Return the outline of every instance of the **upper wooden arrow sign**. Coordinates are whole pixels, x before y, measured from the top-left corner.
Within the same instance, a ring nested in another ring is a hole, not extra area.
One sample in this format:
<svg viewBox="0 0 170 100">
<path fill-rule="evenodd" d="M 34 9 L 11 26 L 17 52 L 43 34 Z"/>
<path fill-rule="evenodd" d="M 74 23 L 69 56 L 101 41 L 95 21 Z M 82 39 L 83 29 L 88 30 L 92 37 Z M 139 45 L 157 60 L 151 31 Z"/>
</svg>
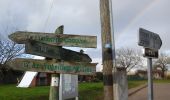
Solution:
<svg viewBox="0 0 170 100">
<path fill-rule="evenodd" d="M 59 46 L 77 47 L 92 48 L 96 48 L 97 46 L 97 37 L 95 36 L 88 36 L 78 35 L 62 34 L 54 34 L 48 33 L 32 32 L 18 31 L 14 33 L 10 35 L 9 34 L 9 38 L 14 41 L 21 44 L 24 43 L 29 40 L 33 40 L 42 42 L 47 44 Z"/>
<path fill-rule="evenodd" d="M 7 63 L 8 66 L 15 70 L 28 71 L 44 72 L 53 73 L 58 73 L 71 74 L 86 75 L 90 75 L 95 74 L 96 70 L 96 65 L 98 64 L 94 63 L 82 63 L 66 62 L 56 62 L 49 60 L 50 61 L 46 60 L 40 60 L 30 59 L 18 58 L 16 59 L 15 59 Z"/>
<path fill-rule="evenodd" d="M 50 45 L 35 41 L 28 41 L 30 42 L 26 43 L 25 48 L 25 52 L 29 54 L 37 55 L 51 58 L 64 60 L 65 61 L 80 62 L 90 62 L 92 61 L 90 57 L 86 54 L 85 54 L 78 52 L 77 52 L 63 48 L 60 48 L 56 46 Z"/>
</svg>

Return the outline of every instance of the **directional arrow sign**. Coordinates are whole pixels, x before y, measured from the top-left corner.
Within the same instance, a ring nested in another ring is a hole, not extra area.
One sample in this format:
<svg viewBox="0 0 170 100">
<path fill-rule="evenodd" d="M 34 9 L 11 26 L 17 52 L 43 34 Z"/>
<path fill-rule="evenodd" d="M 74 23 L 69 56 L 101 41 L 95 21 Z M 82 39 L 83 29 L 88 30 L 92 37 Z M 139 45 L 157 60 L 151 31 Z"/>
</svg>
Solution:
<svg viewBox="0 0 170 100">
<path fill-rule="evenodd" d="M 91 75 L 95 73 L 96 71 L 96 65 L 98 64 L 94 63 L 81 63 L 65 62 L 58 62 L 43 60 L 28 59 L 24 59 L 19 58 L 15 59 L 7 63 L 8 66 L 15 70 L 28 71 L 44 72 L 55 73 L 53 72 L 58 73 L 72 74 L 87 75 Z"/>
<path fill-rule="evenodd" d="M 97 46 L 97 37 L 95 36 L 88 36 L 78 35 L 62 34 L 45 33 L 35 32 L 28 32 L 22 31 L 18 31 L 10 35 L 9 36 L 10 39 L 18 43 L 24 43 L 29 40 L 33 40 L 42 42 L 48 44 L 58 46 L 62 46 L 77 47 L 92 48 L 96 48 Z"/>
<path fill-rule="evenodd" d="M 143 47 L 157 50 L 161 48 L 160 47 L 162 46 L 162 41 L 159 35 L 155 33 L 148 31 L 144 29 L 140 28 L 139 31 L 139 41 L 138 45 L 143 46 Z"/>
<path fill-rule="evenodd" d="M 25 52 L 30 54 L 42 56 L 56 59 L 60 59 L 65 61 L 80 62 L 90 62 L 92 61 L 90 57 L 86 54 L 83 54 L 79 52 L 77 52 L 70 50 L 62 48 L 58 48 L 57 46 L 50 45 L 35 41 L 28 41 L 30 42 L 26 43 L 25 48 Z"/>
</svg>

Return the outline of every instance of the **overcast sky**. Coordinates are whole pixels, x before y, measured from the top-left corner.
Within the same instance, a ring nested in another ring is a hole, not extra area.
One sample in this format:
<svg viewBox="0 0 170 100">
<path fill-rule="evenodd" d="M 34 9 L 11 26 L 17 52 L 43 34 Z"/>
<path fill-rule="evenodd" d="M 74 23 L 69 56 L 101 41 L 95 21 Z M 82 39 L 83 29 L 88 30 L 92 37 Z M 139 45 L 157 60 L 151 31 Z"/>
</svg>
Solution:
<svg viewBox="0 0 170 100">
<path fill-rule="evenodd" d="M 96 35 L 98 39 L 98 47 L 95 49 L 85 49 L 85 52 L 89 54 L 93 60 L 93 62 L 98 62 L 99 64 L 97 69 L 100 70 L 100 65 L 102 61 L 101 58 L 101 39 L 100 35 L 101 35 L 100 21 L 99 0 L 0 0 L 0 38 L 3 39 L 7 38 L 7 35 L 16 30 L 24 31 L 49 32 L 54 32 L 57 27 L 64 24 L 65 28 L 64 33 L 67 34 L 91 35 Z M 142 49 L 137 45 L 138 39 L 138 33 L 139 27 L 141 27 L 159 34 L 163 41 L 163 45 L 161 51 L 169 52 L 170 48 L 169 41 L 170 43 L 170 10 L 169 12 L 170 6 L 170 0 L 112 0 L 113 6 L 114 29 L 116 48 L 127 47 L 137 48 Z M 69 48 L 74 50 L 78 50 L 81 48 Z"/>
</svg>

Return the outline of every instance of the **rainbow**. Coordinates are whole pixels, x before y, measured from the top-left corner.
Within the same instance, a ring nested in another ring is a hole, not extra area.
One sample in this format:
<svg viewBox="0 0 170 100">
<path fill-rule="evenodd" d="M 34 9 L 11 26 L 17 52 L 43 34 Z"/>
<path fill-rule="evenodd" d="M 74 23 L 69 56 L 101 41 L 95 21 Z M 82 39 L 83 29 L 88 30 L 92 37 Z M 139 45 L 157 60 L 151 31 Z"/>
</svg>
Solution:
<svg viewBox="0 0 170 100">
<path fill-rule="evenodd" d="M 144 7 L 143 8 L 140 12 L 135 15 L 137 16 L 133 16 L 135 17 L 129 22 L 131 23 L 128 23 L 126 27 L 120 32 L 117 38 L 118 40 L 119 38 L 119 37 L 125 33 L 141 18 L 142 14 L 143 15 L 150 9 L 155 5 L 158 3 L 159 3 L 160 0 L 152 0 L 152 2 L 151 2 Z"/>
</svg>

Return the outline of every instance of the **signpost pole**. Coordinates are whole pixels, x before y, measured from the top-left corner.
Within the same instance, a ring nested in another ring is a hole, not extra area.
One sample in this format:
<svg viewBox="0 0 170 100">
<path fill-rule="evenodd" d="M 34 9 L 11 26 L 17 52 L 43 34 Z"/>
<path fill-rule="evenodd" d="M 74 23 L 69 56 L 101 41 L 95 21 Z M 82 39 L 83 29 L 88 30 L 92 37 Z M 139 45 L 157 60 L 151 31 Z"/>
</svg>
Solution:
<svg viewBox="0 0 170 100">
<path fill-rule="evenodd" d="M 52 74 L 51 78 L 51 82 L 50 91 L 49 100 L 59 100 L 59 74 Z"/>
<path fill-rule="evenodd" d="M 152 73 L 152 58 L 147 58 L 148 72 L 148 100 L 153 100 L 153 86 Z"/>
<path fill-rule="evenodd" d="M 60 74 L 55 74 L 57 73 L 53 74 L 52 74 L 51 78 L 51 82 L 50 93 L 50 99 L 48 100 L 59 100 L 59 84 L 60 78 Z M 55 34 L 63 34 L 63 30 L 64 26 L 63 25 L 61 26 L 60 27 L 56 29 Z M 54 83 L 58 84 L 58 86 L 52 86 L 53 84 Z M 62 46 L 58 46 L 58 48 L 62 48 Z M 60 58 L 59 60 L 61 60 Z"/>
</svg>

